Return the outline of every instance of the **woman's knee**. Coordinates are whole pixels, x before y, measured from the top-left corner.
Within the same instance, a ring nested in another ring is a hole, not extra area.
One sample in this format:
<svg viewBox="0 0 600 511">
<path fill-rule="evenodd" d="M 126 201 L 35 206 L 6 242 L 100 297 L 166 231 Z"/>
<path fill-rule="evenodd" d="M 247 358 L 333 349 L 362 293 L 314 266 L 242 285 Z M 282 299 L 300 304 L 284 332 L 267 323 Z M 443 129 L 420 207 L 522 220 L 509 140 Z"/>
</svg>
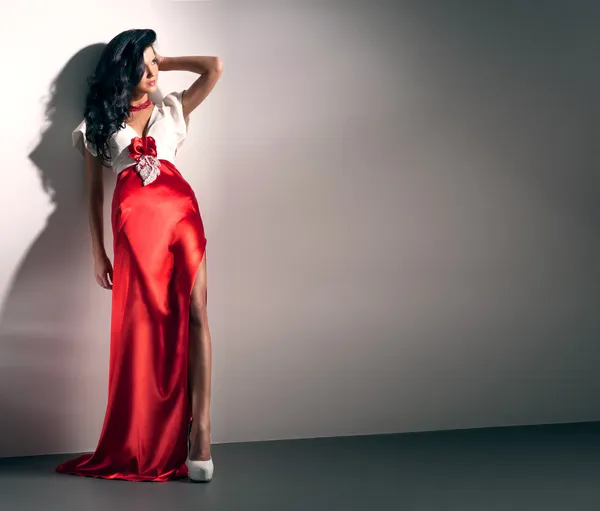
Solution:
<svg viewBox="0 0 600 511">
<path fill-rule="evenodd" d="M 203 256 L 196 274 L 191 296 L 190 309 L 190 321 L 191 321 L 199 325 L 204 319 L 206 315 L 206 311 L 207 293 L 206 289 L 207 285 L 206 276 L 206 251 Z"/>
<path fill-rule="evenodd" d="M 194 304 L 192 303 L 190 306 L 190 312 L 189 316 L 190 318 L 190 322 L 197 326 L 201 326 L 206 316 L 206 305 Z"/>
<path fill-rule="evenodd" d="M 206 291 L 206 287 L 198 285 L 194 289 L 191 297 L 190 308 L 190 321 L 195 324 L 200 325 L 204 320 L 206 316 L 206 299 L 207 295 Z"/>
</svg>

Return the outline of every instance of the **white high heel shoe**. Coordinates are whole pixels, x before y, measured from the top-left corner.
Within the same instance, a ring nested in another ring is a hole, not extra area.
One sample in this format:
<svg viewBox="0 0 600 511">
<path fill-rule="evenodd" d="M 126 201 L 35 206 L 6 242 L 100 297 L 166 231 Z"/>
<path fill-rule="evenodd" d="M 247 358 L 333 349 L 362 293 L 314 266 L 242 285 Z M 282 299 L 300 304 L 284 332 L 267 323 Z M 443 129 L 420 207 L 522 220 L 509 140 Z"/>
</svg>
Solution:
<svg viewBox="0 0 600 511">
<path fill-rule="evenodd" d="M 214 468 L 212 457 L 208 460 L 203 461 L 201 460 L 189 460 L 190 446 L 190 434 L 192 422 L 189 423 L 187 437 L 187 454 L 186 465 L 188 469 L 189 477 L 191 480 L 199 482 L 207 482 L 212 479 Z"/>
</svg>

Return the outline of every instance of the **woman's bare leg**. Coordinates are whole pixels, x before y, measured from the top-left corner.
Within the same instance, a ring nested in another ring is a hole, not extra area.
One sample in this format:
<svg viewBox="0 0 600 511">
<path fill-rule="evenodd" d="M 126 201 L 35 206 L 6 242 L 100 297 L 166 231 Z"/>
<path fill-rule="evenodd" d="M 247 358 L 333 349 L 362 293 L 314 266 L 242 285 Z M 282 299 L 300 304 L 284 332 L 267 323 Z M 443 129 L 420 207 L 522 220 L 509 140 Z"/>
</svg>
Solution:
<svg viewBox="0 0 600 511">
<path fill-rule="evenodd" d="M 188 370 L 189 378 L 188 383 L 190 392 L 191 406 L 193 420 L 190 435 L 190 460 L 207 460 L 211 457 L 210 446 L 210 404 L 211 382 L 211 368 L 212 356 L 211 341 L 207 318 L 206 253 L 205 252 L 196 276 L 191 298 L 190 309 L 189 334 L 189 361 Z"/>
</svg>

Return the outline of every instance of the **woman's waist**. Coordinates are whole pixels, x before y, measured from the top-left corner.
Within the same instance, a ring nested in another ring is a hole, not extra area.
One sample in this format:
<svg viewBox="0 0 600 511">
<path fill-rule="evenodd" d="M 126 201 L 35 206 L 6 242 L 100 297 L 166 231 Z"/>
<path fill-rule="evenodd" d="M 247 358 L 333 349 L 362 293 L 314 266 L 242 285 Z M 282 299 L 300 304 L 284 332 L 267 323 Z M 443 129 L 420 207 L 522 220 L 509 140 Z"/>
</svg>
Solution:
<svg viewBox="0 0 600 511">
<path fill-rule="evenodd" d="M 118 172 L 116 187 L 125 188 L 133 190 L 139 190 L 140 193 L 158 188 L 162 188 L 174 195 L 188 196 L 195 196 L 191 187 L 174 164 L 167 160 L 159 159 L 155 168 L 150 168 L 146 166 L 131 165 L 127 166 Z"/>
<path fill-rule="evenodd" d="M 138 161 L 129 159 L 128 161 L 124 162 L 119 162 L 112 166 L 111 169 L 115 174 L 119 175 L 126 170 L 130 170 L 136 171 L 138 170 L 147 163 L 147 160 L 142 159 L 136 160 Z M 160 168 L 167 167 L 175 172 L 180 174 L 173 160 L 169 158 L 163 157 L 154 157 Z"/>
</svg>

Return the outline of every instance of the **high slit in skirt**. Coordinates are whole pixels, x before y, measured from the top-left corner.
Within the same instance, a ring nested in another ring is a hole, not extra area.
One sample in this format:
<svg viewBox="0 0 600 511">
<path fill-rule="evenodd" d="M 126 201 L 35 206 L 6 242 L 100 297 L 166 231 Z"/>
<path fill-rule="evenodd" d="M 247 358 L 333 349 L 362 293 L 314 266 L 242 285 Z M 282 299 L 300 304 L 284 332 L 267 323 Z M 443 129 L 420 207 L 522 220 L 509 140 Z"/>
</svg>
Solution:
<svg viewBox="0 0 600 511">
<path fill-rule="evenodd" d="M 166 160 L 160 160 L 160 175 L 146 187 L 132 165 L 118 174 L 111 207 L 114 254 L 108 392 L 108 401 L 103 425 L 95 452 L 74 458 L 58 465 L 55 471 L 67 474 L 134 481 L 165 481 L 189 476 L 185 462 L 187 455 L 187 428 L 191 418 L 191 411 L 188 386 L 188 339 L 190 299 L 195 278 L 206 248 L 206 238 L 197 199 L 191 187 L 172 163 Z"/>
</svg>

